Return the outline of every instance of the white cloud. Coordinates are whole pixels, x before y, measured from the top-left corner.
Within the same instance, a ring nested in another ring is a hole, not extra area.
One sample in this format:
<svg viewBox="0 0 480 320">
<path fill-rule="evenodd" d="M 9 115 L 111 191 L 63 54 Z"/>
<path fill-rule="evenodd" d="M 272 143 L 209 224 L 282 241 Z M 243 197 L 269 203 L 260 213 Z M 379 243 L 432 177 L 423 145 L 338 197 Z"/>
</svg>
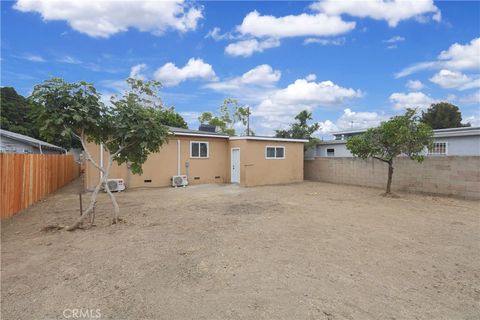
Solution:
<svg viewBox="0 0 480 320">
<path fill-rule="evenodd" d="M 341 46 L 345 44 L 346 42 L 345 36 L 340 38 L 333 39 L 313 38 L 308 38 L 304 40 L 303 44 L 307 45 L 308 44 L 315 44 L 326 45 Z"/>
<path fill-rule="evenodd" d="M 429 96 L 421 92 L 412 92 L 408 93 L 394 93 L 390 95 L 389 99 L 393 104 L 394 108 L 398 110 L 403 109 L 410 108 L 414 108 L 418 107 L 422 109 L 428 108 L 431 104 L 435 102 L 435 100 Z"/>
<path fill-rule="evenodd" d="M 164 86 L 174 86 L 184 81 L 191 79 L 216 80 L 216 75 L 213 68 L 210 64 L 206 63 L 201 59 L 190 58 L 185 66 L 181 68 L 177 67 L 175 64 L 170 62 L 157 69 L 154 74 L 155 79 L 159 80 Z"/>
<path fill-rule="evenodd" d="M 185 112 L 179 112 L 179 113 L 184 119 L 187 123 L 190 128 L 194 128 L 199 125 L 198 118 L 199 116 L 200 118 L 201 112 L 189 111 Z"/>
<path fill-rule="evenodd" d="M 337 121 L 336 124 L 339 130 L 356 129 L 361 129 L 375 127 L 379 125 L 383 121 L 388 120 L 389 117 L 382 114 L 378 114 L 377 112 L 357 112 L 353 111 L 348 107 Z"/>
<path fill-rule="evenodd" d="M 280 46 L 280 41 L 282 38 L 295 37 L 321 37 L 334 36 L 346 33 L 354 29 L 356 24 L 355 22 L 349 22 L 343 21 L 339 16 L 330 16 L 322 13 L 314 14 L 303 13 L 298 15 L 292 15 L 277 17 L 270 15 L 262 15 L 256 11 L 252 11 L 245 16 L 241 24 L 236 27 L 236 36 L 228 35 L 231 39 L 235 38 L 243 40 L 230 44 L 225 48 L 225 52 L 232 56 L 240 56 L 247 57 L 256 52 L 262 52 L 267 49 Z M 337 45 L 341 45 L 346 41 L 343 39 L 334 39 L 332 40 L 324 39 L 311 38 L 306 40 L 305 44 L 314 43 Z M 214 28 L 207 36 L 218 39 L 224 39 L 227 34 L 221 36 L 219 28 Z"/>
<path fill-rule="evenodd" d="M 457 100 L 457 96 L 454 94 L 448 94 L 446 98 L 446 101 L 449 102 L 453 102 Z"/>
<path fill-rule="evenodd" d="M 469 44 L 463 45 L 456 43 L 450 46 L 449 50 L 443 51 L 439 54 L 438 59 L 444 62 L 444 67 L 456 70 L 480 69 L 480 38 L 474 38 Z"/>
<path fill-rule="evenodd" d="M 228 33 L 221 34 L 221 29 L 217 27 L 215 27 L 209 31 L 205 37 L 206 38 L 211 38 L 215 40 L 216 41 L 226 40 L 230 40 L 234 38 L 234 36 L 227 32 Z"/>
<path fill-rule="evenodd" d="M 134 66 L 131 69 L 129 77 L 132 78 L 143 80 L 147 79 L 146 78 L 146 76 L 142 73 L 147 69 L 147 65 L 145 64 L 138 64 Z"/>
<path fill-rule="evenodd" d="M 355 28 L 355 22 L 345 22 L 340 17 L 323 14 L 315 14 L 313 15 L 304 13 L 299 15 L 290 15 L 281 17 L 277 17 L 269 15 L 261 15 L 256 11 L 252 11 L 244 17 L 242 24 L 237 27 L 237 31 L 244 35 L 249 35 L 260 38 L 279 38 L 305 36 L 332 36 L 342 34 L 350 31 Z"/>
<path fill-rule="evenodd" d="M 480 106 L 480 91 L 477 91 L 473 93 L 459 98 L 459 101 L 464 104 L 467 105 L 474 105 L 478 107 L 479 104 Z"/>
<path fill-rule="evenodd" d="M 446 69 L 442 69 L 432 77 L 431 76 L 430 81 L 444 88 L 450 89 L 455 88 L 461 90 L 472 89 L 470 88 L 480 87 L 480 78 L 473 79 L 470 77 L 460 72 L 447 70 Z"/>
<path fill-rule="evenodd" d="M 315 81 L 317 78 L 318 77 L 314 74 L 308 74 L 305 79 L 308 81 Z"/>
<path fill-rule="evenodd" d="M 362 96 L 362 91 L 349 88 L 342 87 L 330 81 L 315 82 L 304 79 L 297 79 L 296 81 L 285 88 L 273 91 L 259 103 L 253 112 L 253 116 L 258 116 L 263 118 L 262 126 L 266 126 L 269 122 L 274 124 L 278 127 L 285 125 L 291 122 L 294 116 L 303 110 L 307 110 L 311 111 L 318 107 L 339 106 L 348 100 Z"/>
<path fill-rule="evenodd" d="M 412 65 L 395 74 L 395 78 L 399 78 L 407 76 L 419 71 L 430 69 L 443 69 L 441 68 L 452 70 L 478 70 L 480 67 L 480 38 L 475 38 L 467 44 L 463 45 L 456 43 L 450 46 L 447 50 L 443 51 L 438 55 L 437 60 L 418 63 Z"/>
<path fill-rule="evenodd" d="M 401 36 L 396 36 L 392 37 L 388 39 L 383 41 L 383 42 L 392 44 L 401 42 L 405 41 L 405 38 Z"/>
<path fill-rule="evenodd" d="M 383 41 L 383 42 L 388 44 L 387 49 L 395 49 L 397 48 L 399 43 L 405 41 L 405 38 L 400 36 L 395 36 L 388 39 Z"/>
<path fill-rule="evenodd" d="M 270 87 L 279 80 L 281 76 L 281 72 L 278 70 L 274 70 L 270 65 L 264 64 L 256 67 L 246 72 L 242 75 L 231 79 L 220 82 L 215 82 L 207 84 L 205 87 L 218 91 L 227 92 L 234 92 L 238 93 L 246 89 L 247 86 L 253 86 Z"/>
<path fill-rule="evenodd" d="M 356 129 L 362 129 L 374 127 L 378 126 L 382 121 L 386 121 L 389 117 L 383 114 L 380 114 L 376 112 L 353 111 L 351 108 L 346 108 L 341 116 L 334 122 L 330 120 L 327 120 L 323 122 L 320 122 L 320 126 L 319 133 L 324 135 L 327 134 L 331 134 L 332 132 L 345 130 Z"/>
<path fill-rule="evenodd" d="M 470 123 L 471 126 L 476 127 L 480 126 L 480 111 L 478 110 L 476 110 L 473 115 L 468 116 L 463 119 L 462 123 L 467 124 L 465 123 Z M 478 100 L 477 98 L 477 103 L 480 103 L 480 97 Z M 480 92 L 479 93 L 480 95 Z"/>
<path fill-rule="evenodd" d="M 225 49 L 226 53 L 232 56 L 240 56 L 247 57 L 251 55 L 256 52 L 262 52 L 266 49 L 272 48 L 280 46 L 280 40 L 271 38 L 269 39 L 259 41 L 255 39 L 244 40 L 229 44 Z"/>
<path fill-rule="evenodd" d="M 46 61 L 42 56 L 38 55 L 31 54 L 27 54 L 23 56 L 23 58 L 29 61 L 34 62 L 46 62 Z"/>
<path fill-rule="evenodd" d="M 425 18 L 425 14 L 430 14 L 432 19 L 436 21 L 441 21 L 441 13 L 432 0 L 394 0 L 390 1 L 378 0 L 364 0 L 360 3 L 356 1 L 321 0 L 314 3 L 310 7 L 314 10 L 325 13 L 332 16 L 336 16 L 344 14 L 356 17 L 364 18 L 368 17 L 377 20 L 383 20 L 387 21 L 390 27 L 396 27 L 400 21 L 421 17 Z"/>
<path fill-rule="evenodd" d="M 416 90 L 417 91 L 422 89 L 423 87 L 424 89 L 424 84 L 419 80 L 408 80 L 406 84 L 404 85 L 408 88 L 412 90 Z"/>
<path fill-rule="evenodd" d="M 170 1 L 150 1 L 146 0 L 130 1 L 111 1 L 107 0 L 99 1 L 65 0 L 18 0 L 14 8 L 23 12 L 38 12 L 45 21 L 64 20 L 75 30 L 93 37 L 100 37 L 107 38 L 114 34 L 126 31 L 130 28 L 135 28 L 144 32 L 150 32 L 156 35 L 160 35 L 169 30 L 175 30 L 181 32 L 185 32 L 196 29 L 198 21 L 203 17 L 201 8 L 192 5 L 182 0 Z"/>
<path fill-rule="evenodd" d="M 67 55 L 57 60 L 58 62 L 70 64 L 80 64 L 83 62 L 78 59 L 74 57 Z"/>
<path fill-rule="evenodd" d="M 281 77 L 281 72 L 278 70 L 274 70 L 270 65 L 264 64 L 256 67 L 246 72 L 242 75 L 221 81 L 208 83 L 205 87 L 222 93 L 229 96 L 238 97 L 241 101 L 255 104 L 259 102 L 271 92 L 276 90 L 275 84 L 278 82 Z"/>
<path fill-rule="evenodd" d="M 333 132 L 339 131 L 340 130 L 335 123 L 330 120 L 327 120 L 323 122 L 319 122 L 320 126 L 318 133 L 321 135 L 330 134 Z"/>
<path fill-rule="evenodd" d="M 438 67 L 438 63 L 435 61 L 431 61 L 429 62 L 423 62 L 414 64 L 402 70 L 394 75 L 396 79 L 411 75 L 412 74 L 417 72 L 420 71 L 428 69 L 434 69 Z"/>
</svg>

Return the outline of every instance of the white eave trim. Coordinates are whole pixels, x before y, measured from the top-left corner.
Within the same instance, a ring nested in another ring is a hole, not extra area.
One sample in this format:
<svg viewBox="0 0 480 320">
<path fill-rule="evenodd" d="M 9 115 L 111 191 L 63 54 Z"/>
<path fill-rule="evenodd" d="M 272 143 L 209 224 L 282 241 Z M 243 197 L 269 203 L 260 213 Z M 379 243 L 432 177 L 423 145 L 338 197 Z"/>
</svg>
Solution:
<svg viewBox="0 0 480 320">
<path fill-rule="evenodd" d="M 272 141 L 290 142 L 294 142 L 305 143 L 309 141 L 310 140 L 304 139 L 291 139 L 285 138 L 265 137 L 247 136 L 243 136 L 241 137 L 230 137 L 229 140 L 253 140 Z"/>
<path fill-rule="evenodd" d="M 480 129 L 478 130 L 470 130 L 451 132 L 453 131 L 437 132 L 434 131 L 434 136 L 435 138 L 440 137 L 450 137 L 469 136 L 480 136 Z"/>
<path fill-rule="evenodd" d="M 204 134 L 188 133 L 184 133 L 172 132 L 173 135 L 178 136 L 191 136 L 202 137 L 219 138 L 229 138 L 229 136 L 225 135 L 216 135 Z"/>
<path fill-rule="evenodd" d="M 327 145 L 342 144 L 346 144 L 347 142 L 347 140 L 324 140 L 326 141 L 322 141 L 317 144 L 318 145 Z"/>
</svg>

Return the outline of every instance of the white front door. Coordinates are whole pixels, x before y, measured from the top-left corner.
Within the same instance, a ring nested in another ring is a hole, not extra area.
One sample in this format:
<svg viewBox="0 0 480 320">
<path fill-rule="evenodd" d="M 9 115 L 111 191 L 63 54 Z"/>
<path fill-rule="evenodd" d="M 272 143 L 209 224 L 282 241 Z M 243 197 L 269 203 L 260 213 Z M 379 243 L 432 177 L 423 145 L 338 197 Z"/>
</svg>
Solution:
<svg viewBox="0 0 480 320">
<path fill-rule="evenodd" d="M 231 183 L 240 183 L 240 149 L 238 148 L 232 148 L 231 153 Z"/>
</svg>

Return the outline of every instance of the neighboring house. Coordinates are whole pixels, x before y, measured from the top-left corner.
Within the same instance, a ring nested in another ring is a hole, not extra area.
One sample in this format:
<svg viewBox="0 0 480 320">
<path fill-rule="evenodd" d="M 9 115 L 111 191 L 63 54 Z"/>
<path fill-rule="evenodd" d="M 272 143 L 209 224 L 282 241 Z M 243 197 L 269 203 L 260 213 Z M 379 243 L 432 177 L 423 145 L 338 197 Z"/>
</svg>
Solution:
<svg viewBox="0 0 480 320">
<path fill-rule="evenodd" d="M 434 145 L 432 149 L 428 150 L 427 156 L 480 156 L 480 127 L 462 127 L 460 128 L 438 129 L 434 130 Z M 314 148 L 310 149 L 306 154 L 307 158 L 322 157 L 352 157 L 352 155 L 346 147 L 347 138 L 366 132 L 366 129 L 362 130 L 357 130 L 334 132 L 335 139 L 321 142 Z"/>
<path fill-rule="evenodd" d="M 171 186 L 173 176 L 180 175 L 187 175 L 189 184 L 220 183 L 237 183 L 243 186 L 250 186 L 291 183 L 303 181 L 304 144 L 308 140 L 251 136 L 233 137 L 215 132 L 215 128 L 203 126 L 202 130 L 195 130 L 176 128 L 169 128 L 172 135 L 158 153 L 151 154 L 143 166 L 143 175 L 132 174 L 125 164 L 120 166 L 113 164 L 109 178 L 123 178 L 127 187 L 156 187 Z M 100 177 L 99 171 L 89 163 L 86 167 L 86 188 L 92 190 L 98 182 Z M 99 146 L 89 142 L 88 149 L 94 159 L 99 164 L 107 160 L 106 152 Z"/>
<path fill-rule="evenodd" d="M 0 129 L 0 153 L 19 153 L 23 154 L 27 153 L 34 154 L 60 154 L 67 153 L 65 149 L 55 145 L 24 135 L 12 132 L 6 130 Z"/>
</svg>

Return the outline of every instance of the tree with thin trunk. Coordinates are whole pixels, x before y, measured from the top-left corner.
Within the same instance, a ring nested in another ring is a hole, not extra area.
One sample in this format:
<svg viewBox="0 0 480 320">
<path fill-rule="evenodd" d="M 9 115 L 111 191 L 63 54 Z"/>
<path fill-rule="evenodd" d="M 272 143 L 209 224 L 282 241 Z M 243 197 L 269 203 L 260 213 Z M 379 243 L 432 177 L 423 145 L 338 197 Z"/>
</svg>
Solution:
<svg viewBox="0 0 480 320">
<path fill-rule="evenodd" d="M 110 197 L 114 209 L 112 223 L 116 224 L 119 220 L 119 206 L 107 183 L 111 168 L 114 162 L 118 164 L 128 163 L 133 174 L 142 174 L 142 165 L 151 153 L 158 152 L 168 137 L 168 128 L 162 124 L 164 110 L 157 93 L 160 85 L 157 81 L 144 81 L 130 78 L 126 80 L 130 88 L 120 97 L 112 97 L 110 107 L 106 107 L 100 100 L 100 96 L 93 85 L 85 82 L 75 83 L 66 83 L 63 79 L 53 78 L 35 87 L 30 98 L 38 104 L 37 119 L 42 125 L 40 129 L 43 136 L 56 135 L 71 136 L 79 140 L 83 147 L 85 159 L 101 172 L 101 177 L 92 194 L 89 205 L 76 222 L 66 230 L 74 230 L 80 226 L 86 218 L 91 216 L 96 204 L 97 195 L 103 187 Z M 108 154 L 107 167 L 100 166 L 91 155 L 87 147 L 87 142 L 93 142 L 103 145 Z"/>
<path fill-rule="evenodd" d="M 249 107 L 241 105 L 240 104 L 237 99 L 227 98 L 223 102 L 219 109 L 220 112 L 218 116 L 211 112 L 204 112 L 198 117 L 198 121 L 202 124 L 207 124 L 216 126 L 219 132 L 232 136 L 235 136 L 236 132 L 234 126 L 239 123 L 247 127 L 245 131 L 245 135 L 254 135 L 254 133 L 249 127 L 249 117 L 251 114 Z"/>
<path fill-rule="evenodd" d="M 320 124 L 317 122 L 315 122 L 310 125 L 307 123 L 313 119 L 312 113 L 307 110 L 303 110 L 295 116 L 295 122 L 291 124 L 288 129 L 279 130 L 275 130 L 275 136 L 281 138 L 306 139 L 310 140 L 304 144 L 304 150 L 314 147 L 321 141 L 312 135 L 320 128 Z"/>
<path fill-rule="evenodd" d="M 393 117 L 388 121 L 381 123 L 379 127 L 369 129 L 363 134 L 351 137 L 347 141 L 347 147 L 353 155 L 363 159 L 372 158 L 383 162 L 388 165 L 388 177 L 385 196 L 392 196 L 391 187 L 394 169 L 394 159 L 399 156 L 404 156 L 422 163 L 427 148 L 430 148 L 433 142 L 433 131 L 429 126 L 421 122 L 414 109 L 407 109 L 406 114 Z"/>
</svg>

